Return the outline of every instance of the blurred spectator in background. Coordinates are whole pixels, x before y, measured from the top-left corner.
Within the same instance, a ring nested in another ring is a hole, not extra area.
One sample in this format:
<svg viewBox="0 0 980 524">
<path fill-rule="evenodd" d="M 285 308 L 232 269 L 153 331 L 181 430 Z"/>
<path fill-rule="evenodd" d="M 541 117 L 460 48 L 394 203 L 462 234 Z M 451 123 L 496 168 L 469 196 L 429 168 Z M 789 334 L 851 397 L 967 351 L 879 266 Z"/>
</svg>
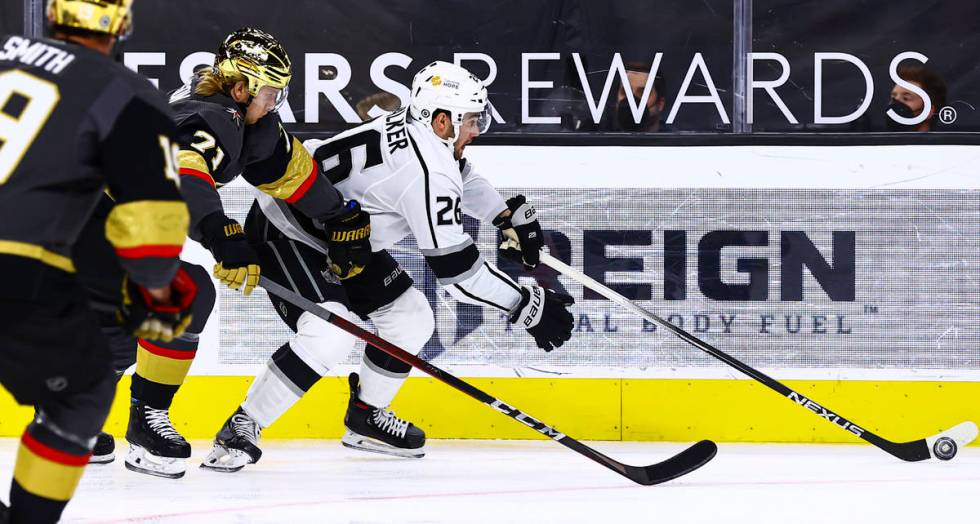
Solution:
<svg viewBox="0 0 980 524">
<path fill-rule="evenodd" d="M 605 130 L 610 131 L 639 132 L 654 132 L 669 131 L 663 120 L 666 107 L 665 95 L 665 82 L 662 74 L 658 71 L 652 82 L 653 85 L 646 103 L 646 111 L 641 113 L 639 121 L 637 122 L 626 99 L 626 93 L 622 84 L 619 85 L 615 101 L 604 119 L 606 123 Z M 634 101 L 639 102 L 650 76 L 651 62 L 627 62 L 626 69 L 629 85 Z"/>
<path fill-rule="evenodd" d="M 368 96 L 358 102 L 355 108 L 357 114 L 362 121 L 370 120 L 375 117 L 370 115 L 369 111 L 376 106 L 388 113 L 397 110 L 401 105 L 400 99 L 394 94 L 387 92 L 379 92 Z"/>
<path fill-rule="evenodd" d="M 907 125 L 899 123 L 886 115 L 887 130 L 894 131 L 908 131 L 923 132 L 932 131 L 938 119 L 938 111 L 946 105 L 947 89 L 945 82 L 937 73 L 918 62 L 903 62 L 897 69 L 898 76 L 906 81 L 922 88 L 928 95 L 931 101 L 930 117 L 917 125 Z M 908 118 L 919 116 L 924 108 L 924 102 L 919 95 L 896 84 L 891 91 L 889 109 L 893 109 L 898 115 Z"/>
<path fill-rule="evenodd" d="M 535 111 L 539 114 L 551 116 L 557 116 L 561 119 L 559 124 L 535 124 L 533 132 L 594 132 L 599 129 L 594 123 L 583 91 L 577 87 L 563 86 L 548 91 L 543 98 L 536 100 L 537 104 Z"/>
</svg>

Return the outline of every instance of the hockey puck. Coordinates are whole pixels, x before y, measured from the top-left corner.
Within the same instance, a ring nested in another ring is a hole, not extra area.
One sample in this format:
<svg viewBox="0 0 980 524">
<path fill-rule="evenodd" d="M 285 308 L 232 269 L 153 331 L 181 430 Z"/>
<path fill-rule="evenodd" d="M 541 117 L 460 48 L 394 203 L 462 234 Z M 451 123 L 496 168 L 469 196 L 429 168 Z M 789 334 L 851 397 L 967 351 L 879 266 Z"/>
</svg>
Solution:
<svg viewBox="0 0 980 524">
<path fill-rule="evenodd" d="M 955 457 L 957 450 L 957 445 L 955 441 L 948 437 L 944 437 L 937 439 L 933 446 L 933 450 L 935 457 L 941 460 L 947 461 Z"/>
</svg>

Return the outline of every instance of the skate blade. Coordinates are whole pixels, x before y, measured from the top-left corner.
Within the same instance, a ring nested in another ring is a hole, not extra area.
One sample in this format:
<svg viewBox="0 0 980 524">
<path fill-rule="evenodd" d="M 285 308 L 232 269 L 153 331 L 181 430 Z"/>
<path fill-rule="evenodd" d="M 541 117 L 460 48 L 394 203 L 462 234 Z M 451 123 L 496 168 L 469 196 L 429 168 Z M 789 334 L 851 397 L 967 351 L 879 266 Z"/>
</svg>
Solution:
<svg viewBox="0 0 980 524">
<path fill-rule="evenodd" d="M 186 470 L 186 463 L 185 459 L 181 458 L 159 457 L 150 453 L 142 447 L 130 444 L 130 450 L 125 459 L 125 467 L 131 471 L 135 472 L 164 478 L 175 479 L 183 477 Z"/>
<path fill-rule="evenodd" d="M 399 448 L 378 440 L 363 436 L 348 430 L 341 440 L 342 445 L 348 448 L 369 452 L 404 458 L 422 458 L 425 454 L 424 447 L 412 449 Z"/>
<path fill-rule="evenodd" d="M 236 449 L 232 449 L 217 445 L 214 445 L 211 451 L 200 465 L 201 468 L 224 473 L 233 473 L 242 470 L 245 466 L 253 463 L 251 457 L 243 451 Z"/>
<path fill-rule="evenodd" d="M 108 464 L 114 462 L 115 458 L 115 452 L 103 455 L 92 455 L 89 460 L 89 464 Z"/>
</svg>

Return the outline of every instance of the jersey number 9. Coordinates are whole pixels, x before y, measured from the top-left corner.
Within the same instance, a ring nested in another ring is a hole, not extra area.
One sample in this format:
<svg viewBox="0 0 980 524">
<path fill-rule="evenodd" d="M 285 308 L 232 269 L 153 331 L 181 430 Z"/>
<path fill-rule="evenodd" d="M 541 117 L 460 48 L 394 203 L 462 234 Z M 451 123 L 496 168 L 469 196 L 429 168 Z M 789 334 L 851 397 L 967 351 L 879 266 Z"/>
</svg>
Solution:
<svg viewBox="0 0 980 524">
<path fill-rule="evenodd" d="M 5 183 L 13 173 L 46 122 L 60 99 L 60 92 L 56 84 L 19 70 L 10 70 L 0 74 L 0 184 Z"/>
</svg>

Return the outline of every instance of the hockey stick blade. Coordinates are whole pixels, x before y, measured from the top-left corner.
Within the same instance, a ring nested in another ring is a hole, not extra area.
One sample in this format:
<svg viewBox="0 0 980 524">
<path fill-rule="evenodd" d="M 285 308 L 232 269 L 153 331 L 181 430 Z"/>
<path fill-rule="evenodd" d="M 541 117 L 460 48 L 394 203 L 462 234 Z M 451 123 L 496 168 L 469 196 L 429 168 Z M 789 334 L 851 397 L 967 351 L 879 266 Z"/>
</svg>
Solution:
<svg viewBox="0 0 980 524">
<path fill-rule="evenodd" d="M 702 440 L 678 454 L 662 462 L 644 467 L 627 466 L 627 476 L 633 481 L 643 485 L 653 485 L 667 482 L 701 467 L 717 455 L 717 445 L 709 440 Z"/>
<path fill-rule="evenodd" d="M 648 486 L 663 483 L 674 479 L 696 470 L 711 460 L 717 453 L 717 445 L 708 439 L 700 441 L 681 452 L 664 461 L 646 466 L 634 466 L 618 462 L 594 450 L 567 436 L 563 436 L 558 442 L 584 455 L 639 484 Z"/>
<path fill-rule="evenodd" d="M 669 481 L 696 470 L 711 460 L 717 454 L 717 446 L 711 441 L 701 441 L 678 454 L 662 462 L 644 467 L 631 466 L 617 461 L 545 424 L 456 377 L 325 309 L 296 293 L 264 277 L 260 277 L 259 284 L 268 292 L 322 319 L 383 351 L 389 355 L 421 371 L 533 429 L 572 450 L 641 485 L 653 485 Z"/>
<path fill-rule="evenodd" d="M 900 443 L 895 443 L 882 439 L 881 447 L 893 455 L 907 461 L 919 461 L 933 458 L 944 461 L 951 460 L 959 450 L 977 438 L 978 434 L 978 427 L 974 422 L 968 421 L 959 424 L 947 430 L 926 438 L 915 441 Z"/>
<path fill-rule="evenodd" d="M 861 438 L 900 459 L 912 462 L 935 458 L 941 460 L 950 460 L 956 455 L 957 451 L 977 438 L 978 430 L 975 423 L 967 421 L 936 435 L 915 441 L 899 443 L 885 439 L 865 429 L 807 397 L 791 389 L 784 384 L 753 368 L 641 307 L 625 297 L 542 251 L 540 261 L 551 268 L 589 288 L 649 322 L 659 325 L 695 347 L 722 361 L 835 425 Z M 520 249 L 515 236 L 511 231 L 504 231 L 505 236 L 509 238 L 501 245 L 501 249 Z"/>
</svg>

